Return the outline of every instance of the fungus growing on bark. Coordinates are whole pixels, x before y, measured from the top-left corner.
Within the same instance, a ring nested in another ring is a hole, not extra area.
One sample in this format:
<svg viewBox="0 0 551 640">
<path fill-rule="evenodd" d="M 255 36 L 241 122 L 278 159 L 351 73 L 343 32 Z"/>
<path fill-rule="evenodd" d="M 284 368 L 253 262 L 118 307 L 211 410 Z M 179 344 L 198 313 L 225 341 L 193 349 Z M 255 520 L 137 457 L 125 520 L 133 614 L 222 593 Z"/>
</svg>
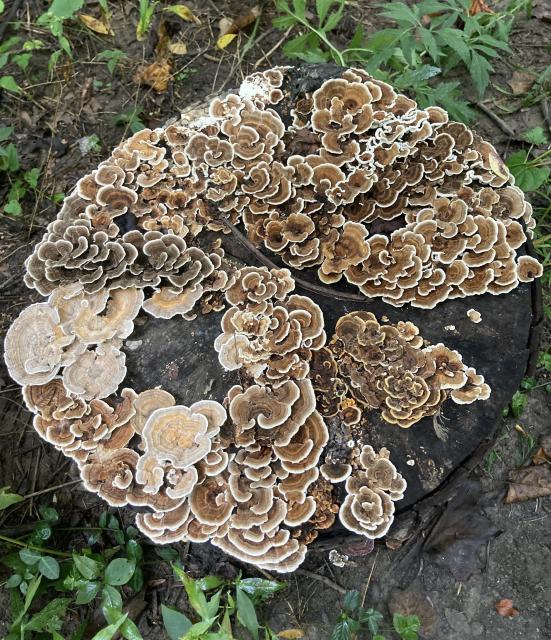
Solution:
<svg viewBox="0 0 551 640">
<path fill-rule="evenodd" d="M 437 107 L 419 108 L 415 102 L 359 69 L 336 70 L 330 80 L 297 84 L 291 67 L 280 67 L 246 77 L 238 92 L 213 100 L 206 116 L 136 133 L 76 185 L 26 263 L 25 282 L 48 300 L 26 308 L 8 331 L 4 348 L 9 372 L 20 385 L 39 434 L 77 462 L 86 487 L 114 506 L 130 505 L 138 511 L 136 525 L 155 542 L 209 541 L 236 557 L 270 571 L 291 571 L 303 562 L 308 544 L 338 516 L 346 528 L 371 538 L 383 536 L 393 520 L 394 502 L 402 498 L 406 484 L 383 448 L 378 454 L 364 442 L 370 432 L 365 413 L 377 411 L 386 422 L 408 428 L 428 416 L 436 416 L 448 398 L 461 405 L 488 398 L 491 392 L 482 375 L 464 363 L 461 354 L 440 343 L 428 345 L 412 322 L 382 323 L 370 312 L 357 311 L 341 316 L 327 345 L 323 312 L 311 298 L 294 293 L 295 282 L 288 268 L 239 266 L 239 254 L 225 255 L 221 238 L 230 234 L 255 253 L 266 251 L 296 270 L 311 269 L 325 287 L 339 283 L 333 293 L 430 309 L 447 300 L 486 293 L 503 294 L 542 275 L 542 266 L 523 249 L 534 225 L 532 210 L 493 147 Z M 224 397 L 187 404 L 152 381 L 149 389 L 119 389 L 127 374 L 123 347 L 141 310 L 157 319 L 193 320 L 199 313 L 224 312 L 214 345 L 222 369 L 240 376 Z M 355 287 L 360 294 L 343 293 L 341 285 Z M 343 485 L 347 495 L 338 510 Z"/>
<path fill-rule="evenodd" d="M 377 455 L 371 446 L 367 445 L 363 447 L 360 459 L 361 468 L 346 480 L 346 497 L 339 511 L 339 519 L 346 528 L 368 538 L 378 538 L 384 536 L 393 522 L 395 509 L 394 502 L 402 498 L 406 487 L 405 481 L 390 461 L 388 449 L 382 448 Z"/>
<path fill-rule="evenodd" d="M 330 343 L 324 365 L 346 383 L 346 390 L 340 396 L 347 394 L 368 410 L 380 410 L 382 418 L 388 422 L 405 428 L 410 427 L 424 417 L 435 415 L 448 397 L 457 402 L 466 403 L 489 398 L 490 390 L 483 377 L 464 364 L 460 354 L 441 343 L 423 347 L 423 341 L 418 329 L 413 323 L 400 321 L 396 325 L 388 324 L 381 325 L 371 312 L 357 311 L 341 317 L 336 324 L 334 336 Z M 323 396 L 324 386 L 319 363 L 314 370 L 313 387 Z M 465 393 L 452 393 L 462 389 Z"/>
<path fill-rule="evenodd" d="M 60 319 L 58 313 L 47 303 L 36 303 L 23 310 L 10 327 L 6 335 L 4 346 L 4 357 L 9 372 L 12 378 L 21 385 L 38 385 L 47 383 L 55 377 L 61 368 L 63 361 L 64 349 L 73 342 L 74 336 L 65 334 L 60 325 Z"/>
</svg>

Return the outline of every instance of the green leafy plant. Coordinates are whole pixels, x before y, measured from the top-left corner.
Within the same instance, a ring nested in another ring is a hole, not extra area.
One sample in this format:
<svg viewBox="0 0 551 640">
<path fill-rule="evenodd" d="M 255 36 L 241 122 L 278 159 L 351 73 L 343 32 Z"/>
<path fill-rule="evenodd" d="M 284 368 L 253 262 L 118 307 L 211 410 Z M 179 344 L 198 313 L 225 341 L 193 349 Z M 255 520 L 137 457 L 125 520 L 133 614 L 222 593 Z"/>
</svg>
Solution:
<svg viewBox="0 0 551 640">
<path fill-rule="evenodd" d="M 56 510 L 50 507 L 41 507 L 40 512 L 42 519 L 36 524 L 32 533 L 23 541 L 0 536 L 0 542 L 20 548 L 3 556 L 0 561 L 13 571 L 4 585 L 8 590 L 10 597 L 11 624 L 5 640 L 40 640 L 47 633 L 55 640 L 60 640 L 64 616 L 69 606 L 86 606 L 98 599 L 107 626 L 96 634 L 96 640 L 108 640 L 116 631 L 127 640 L 140 640 L 141 636 L 134 622 L 123 613 L 122 586 L 126 585 L 134 591 L 139 591 L 143 585 L 142 563 L 143 551 L 136 538 L 137 530 L 131 527 L 123 531 L 115 515 L 104 513 L 99 517 L 99 526 L 87 531 L 87 541 L 92 546 L 102 542 L 99 552 L 86 547 L 68 553 L 45 547 L 51 541 L 58 518 Z M 49 600 L 38 612 L 34 612 L 37 602 L 45 598 Z M 0 496 L 14 503 L 13 495 L 2 490 Z M 108 537 L 113 538 L 114 546 L 103 544 Z M 64 595 L 51 598 L 53 592 L 58 592 Z"/>
<path fill-rule="evenodd" d="M 0 511 L 12 505 L 22 501 L 24 497 L 17 494 L 11 492 L 8 487 L 0 487 Z"/>
<path fill-rule="evenodd" d="M 140 117 L 143 112 L 143 108 L 140 106 L 136 106 L 129 110 L 120 113 L 115 119 L 115 124 L 121 124 L 125 126 L 133 133 L 135 133 L 145 128 L 145 124 L 141 121 Z"/>
<path fill-rule="evenodd" d="M 64 23 L 68 20 L 73 19 L 84 4 L 84 0 L 53 0 L 47 11 L 38 17 L 37 22 L 39 25 L 47 27 L 57 41 L 59 48 L 51 54 L 48 66 L 50 73 L 56 65 L 62 55 L 66 54 L 71 61 L 73 58 L 72 46 L 64 31 Z"/>
<path fill-rule="evenodd" d="M 519 0 L 510 4 L 505 12 L 498 14 L 483 14 L 469 15 L 470 0 L 425 0 L 409 5 L 402 2 L 383 4 L 381 14 L 395 22 L 397 27 L 381 30 L 365 39 L 361 24 L 345 48 L 338 47 L 331 39 L 332 32 L 338 27 L 344 14 L 345 0 L 317 0 L 315 4 L 316 19 L 312 22 L 305 0 L 275 0 L 280 15 L 274 19 L 274 26 L 283 29 L 296 26 L 305 32 L 285 42 L 283 50 L 288 57 L 311 62 L 334 62 L 342 66 L 359 65 L 378 77 L 390 81 L 400 90 L 413 93 L 422 107 L 431 104 L 441 104 L 454 118 L 466 121 L 473 117 L 473 112 L 465 101 L 460 99 L 460 84 L 456 81 L 439 82 L 436 86 L 428 81 L 438 75 L 447 75 L 461 65 L 469 72 L 478 97 L 482 96 L 488 84 L 493 59 L 509 51 L 508 40 L 515 14 L 526 6 L 527 2 Z"/>
<path fill-rule="evenodd" d="M 21 164 L 17 148 L 15 144 L 9 141 L 13 133 L 13 127 L 2 127 L 0 130 L 0 174 L 4 173 L 9 186 L 6 198 L 3 207 L 4 213 L 13 216 L 19 216 L 22 212 L 22 207 L 21 203 L 29 191 L 36 191 L 40 177 L 40 171 L 37 167 L 26 171 L 21 171 Z"/>
<path fill-rule="evenodd" d="M 96 59 L 100 61 L 105 61 L 110 74 L 113 76 L 117 68 L 117 67 L 127 59 L 127 55 L 119 49 L 114 49 L 110 50 L 105 50 L 99 53 Z"/>
<path fill-rule="evenodd" d="M 360 593 L 355 590 L 347 592 L 344 597 L 343 606 L 331 634 L 331 640 L 358 640 L 362 638 L 369 638 L 373 640 L 385 640 L 385 636 L 381 632 L 381 627 L 384 617 L 380 611 L 370 608 L 365 610 L 362 606 Z M 406 616 L 395 613 L 392 620 L 392 627 L 390 631 L 396 633 L 401 640 L 418 640 L 418 632 L 420 628 L 420 622 L 417 616 Z"/>
<path fill-rule="evenodd" d="M 238 578 L 232 581 L 226 581 L 214 576 L 208 576 L 198 579 L 192 579 L 179 565 L 173 564 L 174 573 L 184 586 L 190 606 L 197 615 L 199 621 L 193 622 L 184 613 L 162 604 L 162 614 L 164 626 L 171 640 L 229 640 L 234 637 L 233 632 L 236 622 L 247 630 L 254 640 L 258 640 L 262 631 L 266 640 L 276 640 L 277 636 L 273 631 L 259 622 L 256 606 L 264 602 L 285 587 L 285 583 L 258 578 Z"/>
<path fill-rule="evenodd" d="M 515 179 L 515 184 L 524 191 L 529 192 L 536 192 L 544 185 L 549 178 L 551 173 L 551 150 L 547 150 L 536 157 L 533 153 L 534 146 L 538 145 L 547 144 L 548 140 L 542 128 L 538 127 L 529 131 L 525 134 L 525 138 L 531 145 L 529 149 L 525 150 L 520 150 L 512 154 L 507 157 L 506 163 Z"/>
<path fill-rule="evenodd" d="M 142 41 L 149 30 L 158 1 L 156 0 L 140 0 L 139 5 L 139 17 L 136 29 L 136 37 L 138 41 Z"/>
<path fill-rule="evenodd" d="M 533 378 L 525 378 L 521 383 L 520 388 L 516 391 L 507 407 L 502 412 L 503 417 L 512 417 L 516 419 L 520 417 L 523 413 L 527 403 L 528 397 L 527 393 L 538 386 L 537 381 Z"/>
</svg>

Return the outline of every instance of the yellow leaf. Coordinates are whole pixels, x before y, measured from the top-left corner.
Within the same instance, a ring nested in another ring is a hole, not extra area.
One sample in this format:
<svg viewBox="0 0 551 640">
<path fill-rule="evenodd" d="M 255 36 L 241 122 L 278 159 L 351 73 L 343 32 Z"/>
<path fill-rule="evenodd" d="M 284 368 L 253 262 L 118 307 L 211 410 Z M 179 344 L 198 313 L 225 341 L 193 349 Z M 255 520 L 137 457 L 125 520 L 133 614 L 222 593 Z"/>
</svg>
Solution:
<svg viewBox="0 0 551 640">
<path fill-rule="evenodd" d="M 171 5 L 164 10 L 171 12 L 175 14 L 184 20 L 190 22 L 194 22 L 201 25 L 200 21 L 186 5 Z"/>
<path fill-rule="evenodd" d="M 112 29 L 109 24 L 92 16 L 84 14 L 79 14 L 78 17 L 83 24 L 88 28 L 94 32 L 103 35 L 115 36 Z"/>
<path fill-rule="evenodd" d="M 277 633 L 278 638 L 282 638 L 286 640 L 298 640 L 304 637 L 304 632 L 299 629 L 288 629 Z"/>
<path fill-rule="evenodd" d="M 229 33 L 219 37 L 216 44 L 217 48 L 221 49 L 225 49 L 237 36 L 237 34 L 235 33 Z"/>
<path fill-rule="evenodd" d="M 509 176 L 509 171 L 507 167 L 503 161 L 497 153 L 493 150 L 491 150 L 488 157 L 491 170 L 499 177 L 506 180 Z"/>
<path fill-rule="evenodd" d="M 168 45 L 168 49 L 172 54 L 177 55 L 185 55 L 187 52 L 187 47 L 185 43 L 181 42 L 173 42 Z"/>
</svg>

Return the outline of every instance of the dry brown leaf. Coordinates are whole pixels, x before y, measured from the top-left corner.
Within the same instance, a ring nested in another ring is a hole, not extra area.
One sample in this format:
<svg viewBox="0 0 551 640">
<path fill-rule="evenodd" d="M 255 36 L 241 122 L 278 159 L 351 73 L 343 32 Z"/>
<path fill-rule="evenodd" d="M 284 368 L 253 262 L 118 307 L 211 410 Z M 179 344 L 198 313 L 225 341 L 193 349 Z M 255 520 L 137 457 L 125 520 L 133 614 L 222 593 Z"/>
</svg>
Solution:
<svg viewBox="0 0 551 640">
<path fill-rule="evenodd" d="M 170 5 L 163 10 L 173 13 L 182 19 L 189 22 L 193 22 L 197 24 L 201 24 L 201 21 L 193 13 L 190 8 L 185 5 Z"/>
<path fill-rule="evenodd" d="M 237 37 L 237 33 L 227 33 L 227 34 L 220 36 L 217 41 L 216 46 L 216 47 L 220 49 L 224 49 Z"/>
<path fill-rule="evenodd" d="M 509 476 L 509 485 L 508 492 L 504 501 L 507 504 L 534 499 L 546 496 L 551 494 L 551 465 L 536 465 L 513 470 Z"/>
<path fill-rule="evenodd" d="M 478 481 L 469 479 L 464 481 L 458 489 L 457 494 L 448 502 L 446 507 L 431 531 L 425 542 L 424 548 L 430 555 L 435 564 L 448 568 L 456 579 L 463 582 L 471 575 L 482 568 L 483 564 L 479 549 L 500 533 L 480 507 L 484 501 L 481 491 L 481 486 Z"/>
<path fill-rule="evenodd" d="M 519 611 L 513 607 L 513 601 L 510 599 L 502 599 L 495 603 L 495 609 L 497 613 L 501 616 L 511 618 L 519 615 Z"/>
<path fill-rule="evenodd" d="M 543 447 L 539 447 L 536 451 L 532 458 L 532 462 L 534 465 L 538 465 L 547 463 L 551 463 L 551 458 L 550 453 Z"/>
<path fill-rule="evenodd" d="M 288 629 L 277 633 L 277 636 L 286 640 L 298 640 L 304 637 L 304 632 L 299 629 Z"/>
<path fill-rule="evenodd" d="M 514 95 L 519 95 L 527 93 L 535 82 L 536 78 L 532 73 L 516 70 L 518 71 L 514 71 L 511 77 L 507 82 L 507 83 L 511 88 Z"/>
<path fill-rule="evenodd" d="M 185 43 L 181 42 L 172 42 L 168 44 L 168 49 L 172 54 L 177 55 L 185 55 L 187 52 L 187 47 Z"/>
<path fill-rule="evenodd" d="M 254 22 L 261 14 L 261 9 L 259 5 L 256 5 L 246 12 L 233 19 L 224 17 L 219 22 L 220 37 L 228 34 L 236 34 Z"/>
<path fill-rule="evenodd" d="M 150 64 L 140 67 L 134 77 L 134 80 L 140 84 L 149 86 L 154 90 L 159 93 L 163 92 L 167 90 L 171 74 L 171 63 L 166 59 L 159 59 Z"/>
<path fill-rule="evenodd" d="M 114 33 L 110 25 L 105 21 L 86 14 L 78 14 L 79 19 L 86 27 L 92 31 L 101 35 L 105 35 L 114 36 Z"/>
<path fill-rule="evenodd" d="M 494 13 L 493 11 L 484 0 L 472 0 L 469 9 L 468 13 L 472 16 L 481 13 Z"/>
<path fill-rule="evenodd" d="M 345 544 L 341 551 L 350 557 L 356 557 L 365 556 L 369 554 L 373 551 L 374 547 L 374 540 L 366 538 L 361 538 L 361 540 L 352 542 Z"/>
<path fill-rule="evenodd" d="M 551 463 L 551 435 L 545 435 L 540 438 L 539 443 L 540 446 L 534 455 L 532 459 L 533 464 L 538 465 L 538 464 Z"/>
</svg>

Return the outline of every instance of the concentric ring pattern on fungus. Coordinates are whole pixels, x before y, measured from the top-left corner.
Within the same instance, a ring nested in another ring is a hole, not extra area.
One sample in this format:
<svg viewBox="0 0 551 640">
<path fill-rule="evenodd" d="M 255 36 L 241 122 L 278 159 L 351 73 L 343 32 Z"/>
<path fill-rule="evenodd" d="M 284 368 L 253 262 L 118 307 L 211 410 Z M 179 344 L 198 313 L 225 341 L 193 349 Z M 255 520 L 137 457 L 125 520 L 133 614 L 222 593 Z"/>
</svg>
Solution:
<svg viewBox="0 0 551 640">
<path fill-rule="evenodd" d="M 503 294 L 541 275 L 541 264 L 521 250 L 534 225 L 531 209 L 492 146 L 437 107 L 419 109 L 415 102 L 358 69 L 343 69 L 311 90 L 298 91 L 290 81 L 292 68 L 280 67 L 247 77 L 237 93 L 214 99 L 204 117 L 138 133 L 118 146 L 98 168 L 82 178 L 26 262 L 25 282 L 46 299 L 25 309 L 8 330 L 4 355 L 11 376 L 19 383 L 39 434 L 77 463 L 85 487 L 113 506 L 133 506 L 139 529 L 155 542 L 208 541 L 237 558 L 268 570 L 290 572 L 303 562 L 308 544 L 338 519 L 345 528 L 372 539 L 387 533 L 407 485 L 384 447 L 377 452 L 368 443 L 337 457 L 328 451 L 330 417 L 353 430 L 365 410 L 379 411 L 389 429 L 414 427 L 423 417 L 436 415 L 444 402 L 468 403 L 486 400 L 491 392 L 482 375 L 442 342 L 429 345 L 413 322 L 388 323 L 366 310 L 343 314 L 329 337 L 321 308 L 309 297 L 297 293 L 290 269 L 244 266 L 225 254 L 222 241 L 235 225 L 244 229 L 250 243 L 294 270 L 313 269 L 323 287 L 348 285 L 367 300 L 379 297 L 392 306 L 408 305 L 432 309 L 445 300 L 482 294 Z M 210 312 L 222 328 L 214 344 L 222 369 L 239 372 L 239 382 L 220 399 L 197 398 L 189 407 L 163 388 L 133 389 L 126 385 L 126 356 L 122 348 L 141 314 L 187 322 Z"/>
</svg>

